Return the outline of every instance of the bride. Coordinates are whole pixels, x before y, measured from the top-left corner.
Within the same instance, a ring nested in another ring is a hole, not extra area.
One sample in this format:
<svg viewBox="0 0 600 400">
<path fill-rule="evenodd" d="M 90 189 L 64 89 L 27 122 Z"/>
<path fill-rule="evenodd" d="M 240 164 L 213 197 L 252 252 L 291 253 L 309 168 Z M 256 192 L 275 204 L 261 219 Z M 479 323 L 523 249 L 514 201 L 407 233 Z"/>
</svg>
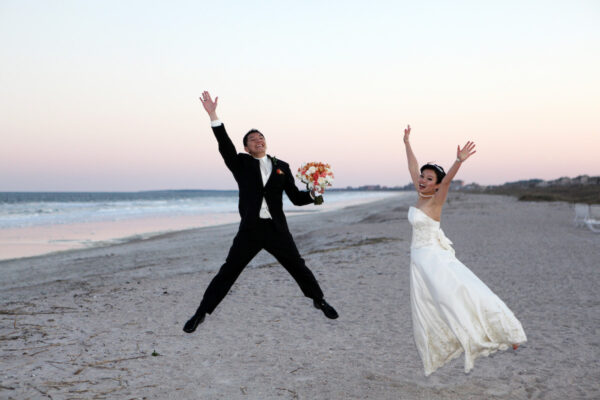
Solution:
<svg viewBox="0 0 600 400">
<path fill-rule="evenodd" d="M 511 344 L 515 351 L 518 346 L 526 341 L 526 336 L 520 323 L 505 303 L 465 266 L 456 257 L 450 241 L 440 228 L 441 215 L 451 182 L 463 162 L 475 153 L 475 143 L 468 141 L 462 149 L 458 146 L 456 159 L 446 175 L 442 166 L 431 163 L 419 167 L 409 141 L 411 129 L 409 125 L 403 132 L 409 171 L 419 197 L 416 206 L 409 209 L 408 218 L 413 228 L 411 248 L 410 285 L 412 319 L 415 342 L 427 376 L 449 361 L 457 357 L 464 351 L 465 355 L 465 373 L 470 372 L 477 356 L 486 356 L 498 350 L 506 350 Z"/>
</svg>

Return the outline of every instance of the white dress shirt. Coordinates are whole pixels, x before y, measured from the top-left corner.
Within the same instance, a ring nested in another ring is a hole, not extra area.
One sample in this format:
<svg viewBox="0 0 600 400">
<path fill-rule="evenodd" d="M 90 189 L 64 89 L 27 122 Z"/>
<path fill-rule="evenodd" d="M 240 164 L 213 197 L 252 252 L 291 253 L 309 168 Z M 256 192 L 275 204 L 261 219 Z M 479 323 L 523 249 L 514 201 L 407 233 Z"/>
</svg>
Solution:
<svg viewBox="0 0 600 400">
<path fill-rule="evenodd" d="M 269 158 L 265 155 L 264 157 L 260 158 L 256 158 L 259 162 L 261 174 L 263 185 L 264 188 L 272 172 L 272 164 Z M 259 214 L 259 218 L 271 219 L 271 215 L 268 209 L 268 204 L 267 206 L 266 200 L 263 195 L 263 197 Z"/>
</svg>

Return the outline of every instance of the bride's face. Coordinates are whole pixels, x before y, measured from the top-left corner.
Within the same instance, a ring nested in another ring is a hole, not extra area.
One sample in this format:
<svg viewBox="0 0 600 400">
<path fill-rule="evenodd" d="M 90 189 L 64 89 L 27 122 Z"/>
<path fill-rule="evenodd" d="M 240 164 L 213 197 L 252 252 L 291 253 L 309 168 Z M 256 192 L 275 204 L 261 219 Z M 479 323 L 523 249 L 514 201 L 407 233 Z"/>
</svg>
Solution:
<svg viewBox="0 0 600 400">
<path fill-rule="evenodd" d="M 424 169 L 419 178 L 418 182 L 419 188 L 419 192 L 425 195 L 429 195 L 435 193 L 439 186 L 436 182 L 437 178 L 435 172 L 429 169 Z"/>
</svg>

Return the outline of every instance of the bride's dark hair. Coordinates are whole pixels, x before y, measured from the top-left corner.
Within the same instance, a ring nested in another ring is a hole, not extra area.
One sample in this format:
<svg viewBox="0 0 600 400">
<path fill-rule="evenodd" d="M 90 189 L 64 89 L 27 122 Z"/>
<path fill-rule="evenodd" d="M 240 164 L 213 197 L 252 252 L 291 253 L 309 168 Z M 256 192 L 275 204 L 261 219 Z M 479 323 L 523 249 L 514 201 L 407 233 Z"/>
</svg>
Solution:
<svg viewBox="0 0 600 400">
<path fill-rule="evenodd" d="M 436 184 L 438 184 L 442 181 L 446 174 L 443 168 L 443 167 L 433 163 L 427 163 L 420 168 L 420 172 L 423 173 L 424 170 L 428 169 L 433 171 L 436 175 Z"/>
</svg>

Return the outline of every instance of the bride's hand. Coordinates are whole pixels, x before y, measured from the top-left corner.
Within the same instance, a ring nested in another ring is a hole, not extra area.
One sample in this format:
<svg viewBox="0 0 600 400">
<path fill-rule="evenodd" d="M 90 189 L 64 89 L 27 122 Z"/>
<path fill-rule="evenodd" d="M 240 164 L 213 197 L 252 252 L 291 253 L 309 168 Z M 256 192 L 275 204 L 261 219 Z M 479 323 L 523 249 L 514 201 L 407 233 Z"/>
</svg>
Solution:
<svg viewBox="0 0 600 400">
<path fill-rule="evenodd" d="M 457 148 L 457 159 L 461 162 L 465 161 L 466 160 L 472 155 L 476 153 L 475 148 L 475 143 L 470 141 L 468 141 L 462 149 L 458 145 Z"/>
<path fill-rule="evenodd" d="M 404 129 L 404 137 L 403 139 L 404 143 L 408 143 L 409 142 L 409 138 L 411 130 L 410 124 L 409 126 L 408 124 L 406 129 Z"/>
</svg>

